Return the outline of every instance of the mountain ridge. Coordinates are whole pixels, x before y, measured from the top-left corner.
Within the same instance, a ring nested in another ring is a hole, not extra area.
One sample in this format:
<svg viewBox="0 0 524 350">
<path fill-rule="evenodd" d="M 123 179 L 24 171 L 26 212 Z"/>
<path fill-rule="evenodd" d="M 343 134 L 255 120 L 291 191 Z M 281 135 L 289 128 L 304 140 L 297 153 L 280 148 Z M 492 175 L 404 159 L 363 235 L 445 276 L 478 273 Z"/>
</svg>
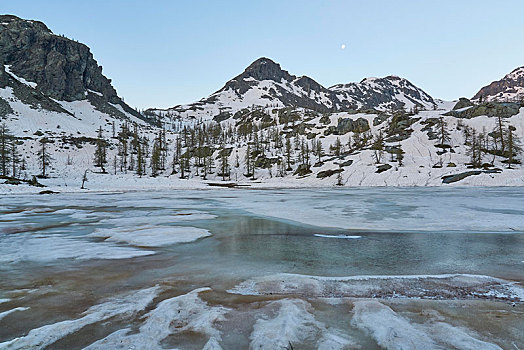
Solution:
<svg viewBox="0 0 524 350">
<path fill-rule="evenodd" d="M 474 95 L 472 99 L 477 100 L 483 99 L 486 101 L 515 102 L 524 100 L 524 65 L 513 70 L 501 79 L 493 82 L 483 87 Z"/>
<path fill-rule="evenodd" d="M 367 109 L 387 110 L 408 109 L 430 109 L 436 106 L 435 100 L 428 94 L 414 85 L 406 79 L 391 75 L 381 78 L 364 78 L 358 83 L 337 84 L 327 88 L 306 75 L 296 76 L 281 68 L 280 64 L 266 57 L 261 57 L 250 64 L 243 72 L 226 82 L 222 88 L 213 93 L 208 97 L 190 104 L 180 105 L 165 109 L 149 108 L 148 113 L 159 115 L 164 113 L 182 118 L 196 118 L 209 119 L 216 118 L 220 120 L 229 119 L 235 112 L 255 105 L 259 106 L 304 108 L 324 113 L 331 112 L 351 111 Z"/>
</svg>

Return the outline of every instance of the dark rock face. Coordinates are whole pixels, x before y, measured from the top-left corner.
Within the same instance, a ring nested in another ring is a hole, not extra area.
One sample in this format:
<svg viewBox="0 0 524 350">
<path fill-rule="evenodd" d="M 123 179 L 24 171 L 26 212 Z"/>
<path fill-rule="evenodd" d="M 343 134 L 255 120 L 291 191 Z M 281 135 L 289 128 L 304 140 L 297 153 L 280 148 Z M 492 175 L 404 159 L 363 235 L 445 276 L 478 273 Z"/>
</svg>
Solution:
<svg viewBox="0 0 524 350">
<path fill-rule="evenodd" d="M 460 98 L 458 102 L 457 102 L 453 108 L 453 110 L 456 110 L 472 106 L 474 105 L 469 99 L 465 98 Z"/>
<path fill-rule="evenodd" d="M 42 22 L 25 20 L 9 15 L 2 15 L 0 19 L 0 52 L 4 64 L 11 66 L 10 70 L 16 75 L 29 81 L 37 83 L 37 89 L 48 96 L 59 100 L 72 101 L 85 98 L 85 91 L 88 89 L 102 93 L 110 102 L 118 103 L 119 99 L 109 79 L 102 75 L 102 67 L 98 66 L 87 46 L 61 36 L 55 35 Z"/>
<path fill-rule="evenodd" d="M 102 68 L 98 64 L 87 46 L 62 36 L 53 34 L 42 22 L 21 19 L 11 15 L 0 15 L 0 87 L 12 86 L 15 94 L 22 102 L 50 110 L 65 112 L 53 99 L 64 101 L 73 101 L 89 99 L 95 108 L 121 119 L 127 116 L 110 104 L 118 104 L 128 113 L 139 118 L 146 119 L 122 101 L 118 96 L 109 79 L 102 74 Z M 4 69 L 4 65 L 9 66 L 9 71 L 18 77 L 37 84 L 35 89 L 22 84 L 15 79 Z"/>
<path fill-rule="evenodd" d="M 509 73 L 503 79 L 493 82 L 482 88 L 473 97 L 473 99 L 496 100 L 502 101 L 506 99 L 515 99 L 519 100 L 524 98 L 524 66 L 516 69 Z"/>
</svg>

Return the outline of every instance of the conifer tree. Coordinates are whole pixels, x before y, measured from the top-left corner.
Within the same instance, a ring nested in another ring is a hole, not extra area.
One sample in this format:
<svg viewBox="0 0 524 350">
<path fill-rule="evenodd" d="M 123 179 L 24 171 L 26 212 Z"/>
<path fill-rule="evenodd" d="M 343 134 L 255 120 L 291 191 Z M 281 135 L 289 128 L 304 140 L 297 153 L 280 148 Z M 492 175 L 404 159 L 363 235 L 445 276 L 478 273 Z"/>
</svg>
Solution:
<svg viewBox="0 0 524 350">
<path fill-rule="evenodd" d="M 438 130 L 440 145 L 445 145 L 450 139 L 450 135 L 446 128 L 447 128 L 447 124 L 443 117 L 440 117 L 439 120 L 438 124 L 439 132 Z"/>
<path fill-rule="evenodd" d="M 318 163 L 322 163 L 322 158 L 324 151 L 323 152 L 322 142 L 319 140 L 317 140 L 316 145 L 315 151 L 318 161 Z"/>
<path fill-rule="evenodd" d="M 292 151 L 291 142 L 289 137 L 287 137 L 286 140 L 285 147 L 286 165 L 286 169 L 287 171 L 291 171 L 292 170 L 291 165 L 291 159 Z"/>
<path fill-rule="evenodd" d="M 384 150 L 385 144 L 383 136 L 381 132 L 375 136 L 374 141 L 371 148 L 374 152 L 374 157 L 377 164 L 381 162 Z"/>
<path fill-rule="evenodd" d="M 514 133 L 515 129 L 513 126 L 509 126 L 507 130 L 507 137 L 508 159 L 508 168 L 512 169 L 511 168 L 512 164 L 516 163 L 515 161 L 515 157 L 519 155 L 522 151 L 522 148 L 520 143 L 518 139 L 514 137 Z"/>
<path fill-rule="evenodd" d="M 227 151 L 229 151 L 225 148 L 225 144 L 222 144 L 220 150 L 220 156 L 219 160 L 220 160 L 219 166 L 220 170 L 220 174 L 222 177 L 222 181 L 225 181 L 226 176 L 226 174 L 228 178 L 230 175 L 229 163 L 228 158 Z"/>
<path fill-rule="evenodd" d="M 161 167 L 161 163 L 162 151 L 160 143 L 158 141 L 154 143 L 152 151 L 151 160 L 151 169 L 152 171 L 151 176 L 155 177 L 156 176 L 157 176 L 159 171 Z"/>
<path fill-rule="evenodd" d="M 12 176 L 13 178 L 17 178 L 17 174 L 19 162 L 20 160 L 16 145 L 16 141 L 12 140 L 10 146 L 11 149 L 10 154 L 12 169 Z"/>
<path fill-rule="evenodd" d="M 103 131 L 101 125 L 98 130 L 98 137 L 96 141 L 94 159 L 94 163 L 95 167 L 99 167 L 100 168 L 102 173 L 106 173 L 106 171 L 104 166 L 107 162 L 106 142 L 103 137 Z"/>
<path fill-rule="evenodd" d="M 252 175 L 251 170 L 252 161 L 251 160 L 251 147 L 249 142 L 248 141 L 247 146 L 245 158 L 246 174 L 248 177 Z"/>
<path fill-rule="evenodd" d="M 144 155 L 143 146 L 139 141 L 137 148 L 136 174 L 140 176 L 140 177 L 145 174 L 144 168 L 145 162 Z"/>
<path fill-rule="evenodd" d="M 4 176 L 8 176 L 8 172 L 9 164 L 11 160 L 10 143 L 11 143 L 12 137 L 8 128 L 6 124 L 2 123 L 0 126 L 0 175 Z"/>
<path fill-rule="evenodd" d="M 40 142 L 40 148 L 38 152 L 38 156 L 41 172 L 41 177 L 45 178 L 47 175 L 47 170 L 51 163 L 52 159 L 51 155 L 50 155 L 48 150 L 47 145 L 50 141 L 46 138 L 42 138 L 39 142 Z"/>
</svg>

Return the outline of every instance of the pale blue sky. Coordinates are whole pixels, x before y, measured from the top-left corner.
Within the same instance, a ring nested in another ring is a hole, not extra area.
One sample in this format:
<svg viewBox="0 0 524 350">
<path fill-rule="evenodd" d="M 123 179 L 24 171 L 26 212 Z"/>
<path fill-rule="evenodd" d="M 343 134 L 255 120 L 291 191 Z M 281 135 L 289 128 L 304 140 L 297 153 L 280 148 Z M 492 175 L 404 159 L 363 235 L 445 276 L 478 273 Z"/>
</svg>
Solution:
<svg viewBox="0 0 524 350">
<path fill-rule="evenodd" d="M 259 57 L 266 56 L 278 62 L 292 74 L 309 76 L 325 86 L 354 81 L 370 76 L 400 75 L 407 78 L 436 98 L 453 99 L 463 96 L 471 97 L 480 87 L 500 78 L 516 67 L 524 65 L 524 0 L 486 1 L 481 0 L 399 1 L 372 0 L 364 1 L 305 0 L 297 1 L 185 1 L 151 0 L 147 1 L 101 0 L 78 1 L 40 0 L 0 0 L 0 12 L 43 21 L 55 32 L 87 44 L 121 96 L 133 107 L 167 107 L 195 101 L 221 88 L 225 82 L 243 71 L 246 66 Z"/>
</svg>

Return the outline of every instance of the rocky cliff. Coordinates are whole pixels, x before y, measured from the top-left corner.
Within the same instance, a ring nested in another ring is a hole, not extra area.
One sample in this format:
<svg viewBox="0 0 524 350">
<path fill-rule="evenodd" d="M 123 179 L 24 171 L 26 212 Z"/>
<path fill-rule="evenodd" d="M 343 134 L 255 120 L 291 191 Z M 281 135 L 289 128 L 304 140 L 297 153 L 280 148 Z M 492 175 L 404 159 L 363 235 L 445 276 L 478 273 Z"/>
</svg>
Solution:
<svg viewBox="0 0 524 350">
<path fill-rule="evenodd" d="M 26 97 L 31 94 L 40 95 L 41 99 L 47 99 L 46 103 L 42 108 L 52 104 L 53 100 L 70 102 L 88 99 L 96 109 L 114 116 L 123 117 L 128 113 L 140 118 L 140 114 L 123 102 L 111 84 L 111 80 L 102 75 L 102 68 L 93 57 L 89 47 L 81 43 L 53 33 L 46 25 L 38 21 L 26 20 L 10 15 L 0 15 L 0 87 L 5 87 L 9 85 L 9 79 L 12 78 L 26 84 L 26 89 L 35 89 L 30 93 L 26 91 L 17 95 L 23 103 L 29 103 Z"/>
</svg>

